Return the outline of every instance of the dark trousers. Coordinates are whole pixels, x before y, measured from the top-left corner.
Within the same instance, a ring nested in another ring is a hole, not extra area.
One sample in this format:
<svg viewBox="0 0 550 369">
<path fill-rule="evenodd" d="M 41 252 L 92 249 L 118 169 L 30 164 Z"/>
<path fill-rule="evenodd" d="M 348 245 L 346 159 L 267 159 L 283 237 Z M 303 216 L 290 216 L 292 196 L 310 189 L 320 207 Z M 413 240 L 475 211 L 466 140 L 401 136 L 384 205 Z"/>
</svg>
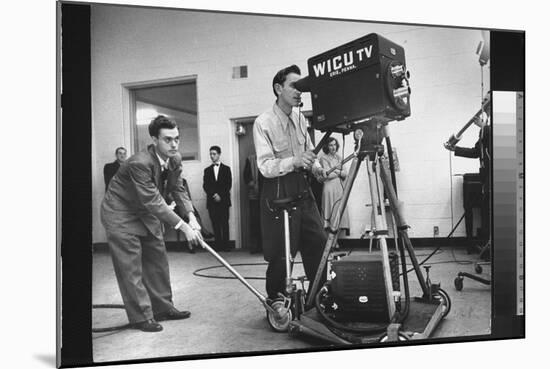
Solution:
<svg viewBox="0 0 550 369">
<path fill-rule="evenodd" d="M 302 259 L 304 270 L 309 283 L 312 284 L 322 257 L 323 248 L 324 244 L 317 235 L 308 234 L 305 232 L 302 239 L 301 246 L 299 249 Z M 285 294 L 286 263 L 283 249 L 280 257 L 276 257 L 269 261 L 268 267 L 266 273 L 266 291 L 270 299 L 276 299 L 279 293 Z M 322 286 L 326 280 L 326 268 L 324 269 L 319 287 L 323 287 Z M 293 258 L 296 256 L 296 252 L 292 254 Z M 291 273 L 293 266 L 291 263 Z"/>
<path fill-rule="evenodd" d="M 251 243 L 250 250 L 252 252 L 262 252 L 262 238 L 260 216 L 260 205 L 258 199 L 249 199 L 249 208 L 250 230 L 250 239 Z"/>
<path fill-rule="evenodd" d="M 273 299 L 277 297 L 279 292 L 285 294 L 285 270 L 284 233 L 283 214 L 272 212 L 266 200 L 271 199 L 289 197 L 309 190 L 309 184 L 305 181 L 302 173 L 293 172 L 277 179 L 266 179 L 263 185 L 261 197 L 261 221 L 264 257 L 269 263 L 266 273 L 266 291 L 269 298 Z M 312 197 L 308 196 L 305 200 L 301 201 L 296 210 L 292 211 L 289 220 L 291 251 L 293 258 L 300 251 L 306 276 L 311 284 L 314 279 L 321 260 L 327 238 L 321 219 L 319 211 Z M 326 272 L 323 272 L 320 288 L 326 279 Z"/>
<path fill-rule="evenodd" d="M 215 243 L 214 250 L 225 250 L 229 249 L 229 208 L 227 205 L 223 205 L 213 204 L 208 209 L 209 214 L 212 224 L 215 239 Z"/>
<path fill-rule="evenodd" d="M 165 312 L 173 308 L 168 261 L 164 241 L 155 237 L 150 233 L 146 236 L 141 236 L 120 232 L 107 231 L 107 238 L 118 284 L 130 324 L 152 319 L 153 315 Z"/>
<path fill-rule="evenodd" d="M 490 226 L 491 208 L 490 202 L 491 198 L 491 194 L 489 186 L 487 183 L 483 183 L 482 187 L 481 200 L 479 204 L 480 209 L 481 223 L 480 232 L 477 236 L 484 242 L 488 241 L 490 237 Z M 466 233 L 468 238 L 472 238 L 473 234 L 473 211 L 472 207 L 467 208 L 465 211 Z"/>
<path fill-rule="evenodd" d="M 471 180 L 466 183 L 466 175 L 463 189 L 464 197 L 465 225 L 467 238 L 473 239 L 473 208 L 477 207 L 480 208 L 481 222 L 480 232 L 476 235 L 482 242 L 486 242 L 490 236 L 491 198 L 490 177 L 483 174 L 486 173 L 480 170 L 479 180 L 482 182 L 477 184 Z M 477 178 L 467 173 L 467 175 L 475 179 Z"/>
</svg>

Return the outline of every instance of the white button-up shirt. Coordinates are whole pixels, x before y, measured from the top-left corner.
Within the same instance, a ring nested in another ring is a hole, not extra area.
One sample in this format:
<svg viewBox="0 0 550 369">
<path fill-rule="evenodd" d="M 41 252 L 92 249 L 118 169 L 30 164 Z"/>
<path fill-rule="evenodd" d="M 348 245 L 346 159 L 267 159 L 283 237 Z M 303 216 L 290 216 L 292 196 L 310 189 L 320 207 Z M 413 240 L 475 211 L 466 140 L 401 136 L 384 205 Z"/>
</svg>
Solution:
<svg viewBox="0 0 550 369">
<path fill-rule="evenodd" d="M 216 162 L 218 163 L 213 163 L 214 176 L 216 181 L 218 180 L 218 175 L 220 167 L 221 162 Z"/>
<path fill-rule="evenodd" d="M 273 178 L 285 175 L 295 170 L 293 163 L 293 157 L 301 155 L 305 150 L 313 150 L 313 145 L 307 131 L 307 120 L 302 114 L 292 110 L 290 115 L 286 115 L 275 102 L 273 107 L 256 118 L 253 129 L 253 135 L 257 158 L 258 167 L 263 176 L 267 178 Z M 317 159 L 312 168 L 313 173 L 317 173 L 321 168 Z"/>
<path fill-rule="evenodd" d="M 161 171 L 163 171 L 167 169 L 167 162 L 161 158 L 161 156 L 156 153 L 157 157 L 159 160 L 160 165 L 161 167 Z"/>
</svg>

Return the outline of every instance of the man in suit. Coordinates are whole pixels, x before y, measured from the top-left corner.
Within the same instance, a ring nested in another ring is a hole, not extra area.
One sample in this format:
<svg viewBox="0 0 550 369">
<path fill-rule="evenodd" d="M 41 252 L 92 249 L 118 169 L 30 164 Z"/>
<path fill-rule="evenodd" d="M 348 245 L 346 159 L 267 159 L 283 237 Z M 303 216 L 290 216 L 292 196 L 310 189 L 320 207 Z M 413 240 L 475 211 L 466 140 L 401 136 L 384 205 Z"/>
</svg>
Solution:
<svg viewBox="0 0 550 369">
<path fill-rule="evenodd" d="M 177 310 L 173 305 L 167 256 L 163 235 L 163 223 L 183 232 L 188 240 L 197 244 L 200 236 L 200 228 L 193 213 L 193 207 L 181 175 L 181 157 L 178 152 L 179 134 L 176 124 L 163 116 L 158 116 L 149 125 L 149 133 L 154 143 L 146 149 L 132 156 L 122 165 L 112 179 L 101 205 L 101 218 L 105 229 L 117 280 L 130 324 L 135 328 L 148 332 L 162 331 L 162 326 L 156 321 L 183 319 L 190 317 L 190 312 Z M 188 217 L 188 224 L 168 206 L 164 197 L 168 193 L 177 205 L 183 208 Z"/>
<path fill-rule="evenodd" d="M 115 175 L 118 170 L 120 166 L 126 159 L 127 152 L 124 147 L 118 147 L 115 151 L 116 160 L 114 162 L 105 164 L 104 169 L 104 174 L 105 190 L 107 190 L 108 185 L 113 176 Z"/>
<path fill-rule="evenodd" d="M 231 205 L 230 192 L 232 185 L 232 175 L 229 167 L 220 162 L 221 148 L 218 146 L 212 146 L 209 151 L 212 164 L 204 170 L 203 181 L 203 188 L 207 196 L 207 207 L 214 231 L 215 243 L 214 248 L 219 251 L 229 251 L 229 208 Z"/>
</svg>

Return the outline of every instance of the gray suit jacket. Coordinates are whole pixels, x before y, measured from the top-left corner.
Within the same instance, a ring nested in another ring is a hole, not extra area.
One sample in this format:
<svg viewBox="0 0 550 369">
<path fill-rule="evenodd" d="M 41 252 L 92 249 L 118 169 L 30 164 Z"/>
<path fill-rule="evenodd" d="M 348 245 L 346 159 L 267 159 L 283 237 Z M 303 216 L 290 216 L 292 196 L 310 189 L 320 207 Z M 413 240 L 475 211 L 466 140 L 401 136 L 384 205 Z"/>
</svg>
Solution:
<svg viewBox="0 0 550 369">
<path fill-rule="evenodd" d="M 163 236 L 161 221 L 174 228 L 182 219 L 172 210 L 168 206 L 165 200 L 165 196 L 170 196 L 185 213 L 193 211 L 193 205 L 182 178 L 181 157 L 178 156 L 169 160 L 168 165 L 167 179 L 165 183 L 161 180 L 161 166 L 152 144 L 147 149 L 132 156 L 122 165 L 112 179 L 101 205 L 101 218 L 107 232 L 121 232 L 143 236 L 149 231 L 161 240 Z"/>
</svg>

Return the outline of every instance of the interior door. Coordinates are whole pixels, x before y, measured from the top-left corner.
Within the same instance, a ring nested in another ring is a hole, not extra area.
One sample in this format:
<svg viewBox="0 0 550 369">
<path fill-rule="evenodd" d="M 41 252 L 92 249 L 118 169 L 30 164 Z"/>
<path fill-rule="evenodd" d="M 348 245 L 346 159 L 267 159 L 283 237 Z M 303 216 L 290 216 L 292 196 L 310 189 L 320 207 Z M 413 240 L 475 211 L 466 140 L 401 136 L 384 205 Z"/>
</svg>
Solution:
<svg viewBox="0 0 550 369">
<path fill-rule="evenodd" d="M 248 117 L 233 120 L 237 124 L 241 124 L 244 128 L 244 134 L 238 136 L 239 156 L 238 162 L 240 181 L 241 185 L 239 189 L 240 193 L 240 203 L 241 229 L 241 240 L 242 248 L 250 250 L 255 245 L 251 245 L 252 239 L 250 229 L 250 215 L 248 195 L 248 187 L 244 180 L 244 170 L 247 158 L 251 155 L 255 153 L 252 130 L 254 121 L 256 117 Z M 318 207 L 320 208 L 322 185 L 315 183 L 311 186 L 318 203 Z M 314 144 L 315 142 L 315 137 L 313 128 L 308 128 L 308 132 Z M 311 111 L 302 111 L 302 114 L 309 120 L 311 116 Z"/>
<path fill-rule="evenodd" d="M 241 185 L 239 189 L 240 193 L 240 205 L 241 227 L 241 238 L 242 248 L 250 250 L 251 248 L 249 207 L 248 196 L 248 187 L 244 180 L 244 171 L 246 160 L 249 156 L 255 153 L 252 131 L 254 118 L 250 118 L 245 120 L 239 120 L 238 124 L 242 124 L 244 128 L 245 132 L 243 135 L 238 136 L 239 156 L 239 169 L 238 173 Z"/>
</svg>

